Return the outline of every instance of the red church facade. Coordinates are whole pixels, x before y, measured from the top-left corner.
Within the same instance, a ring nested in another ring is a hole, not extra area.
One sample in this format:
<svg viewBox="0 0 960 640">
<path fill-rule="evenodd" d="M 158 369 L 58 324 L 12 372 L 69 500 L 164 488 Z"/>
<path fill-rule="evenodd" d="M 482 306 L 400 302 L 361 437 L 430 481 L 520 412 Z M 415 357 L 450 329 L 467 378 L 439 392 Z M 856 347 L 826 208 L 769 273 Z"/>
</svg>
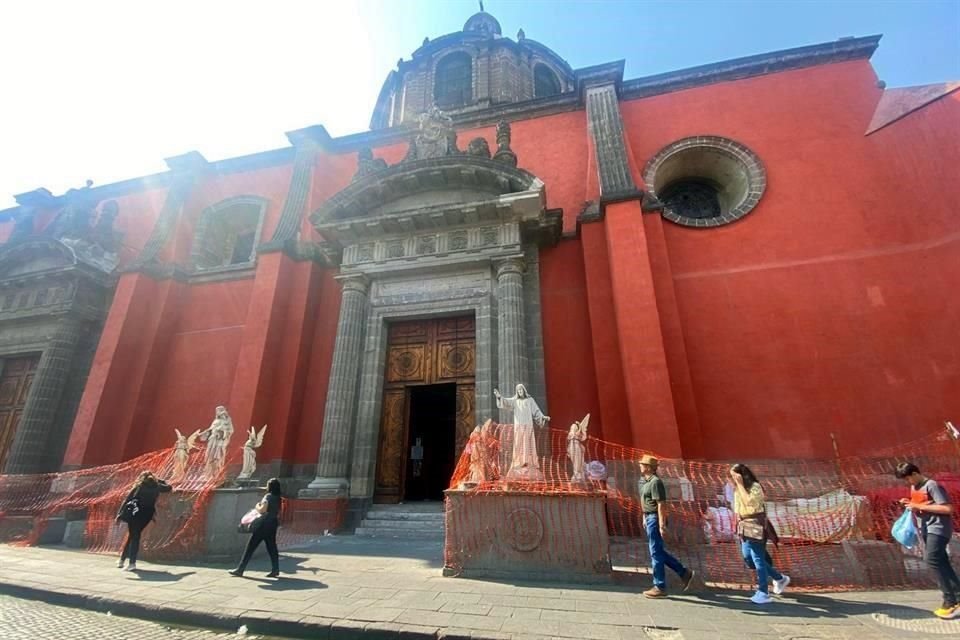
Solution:
<svg viewBox="0 0 960 640">
<path fill-rule="evenodd" d="M 879 37 L 848 39 L 633 80 L 622 78 L 622 62 L 573 71 L 558 55 L 532 40 L 503 38 L 493 17 L 479 13 L 459 32 L 427 43 L 387 79 L 369 132 L 332 139 L 321 126 L 290 132 L 290 147 L 213 163 L 194 152 L 168 160 L 169 172 L 55 197 L 42 190 L 18 196 L 19 206 L 0 213 L 0 281 L 0 359 L 35 358 L 32 385 L 4 423 L 7 473 L 105 465 L 171 445 L 173 430 L 206 426 L 216 405 L 227 405 L 236 426 L 271 425 L 259 457 L 264 472 L 298 479 L 317 496 L 404 499 L 403 465 L 408 463 L 418 388 L 431 387 L 429 402 L 450 407 L 450 457 L 473 425 L 497 415 L 491 391 L 525 383 L 559 428 L 590 412 L 592 436 L 677 457 L 704 459 L 812 458 L 833 456 L 832 436 L 848 452 L 904 442 L 960 413 L 959 190 L 960 93 L 955 85 L 889 90 L 880 85 L 869 61 Z M 54 273 L 81 272 L 103 292 L 74 341 L 55 338 L 70 310 L 51 310 L 35 296 L 18 307 L 17 292 Z M 90 236 L 109 205 L 114 212 L 114 248 Z M 42 337 L 26 339 L 30 308 L 55 321 Z M 57 377 L 50 345 L 56 343 L 77 365 Z M 68 216 L 83 217 L 81 233 L 52 229 Z M 41 440 L 50 453 L 43 461 L 26 455 Z M 78 246 L 116 260 L 79 259 Z M 85 335 L 96 335 L 87 352 L 78 346 Z M 44 401 L 58 409 L 36 414 Z"/>
</svg>

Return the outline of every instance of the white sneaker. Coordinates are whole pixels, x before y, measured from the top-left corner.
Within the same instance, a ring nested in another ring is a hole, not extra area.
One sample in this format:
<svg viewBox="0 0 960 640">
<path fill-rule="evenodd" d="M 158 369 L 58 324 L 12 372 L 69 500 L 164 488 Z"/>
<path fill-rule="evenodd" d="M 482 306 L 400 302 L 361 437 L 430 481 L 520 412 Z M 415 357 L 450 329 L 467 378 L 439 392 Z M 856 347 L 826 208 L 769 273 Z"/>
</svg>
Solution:
<svg viewBox="0 0 960 640">
<path fill-rule="evenodd" d="M 116 567 L 121 568 L 121 569 L 124 568 L 125 560 L 122 559 L 118 560 Z"/>
<path fill-rule="evenodd" d="M 750 598 L 753 603 L 758 604 L 768 604 L 772 602 L 772 600 L 768 594 L 760 591 L 758 591 Z"/>
<path fill-rule="evenodd" d="M 782 574 L 782 578 L 779 580 L 773 580 L 773 592 L 776 596 L 782 594 L 790 583 L 791 580 L 789 576 L 785 574 Z"/>
<path fill-rule="evenodd" d="M 136 571 L 137 567 L 135 563 L 130 563 L 125 569 L 124 567 L 124 571 L 130 572 L 132 571 Z"/>
</svg>

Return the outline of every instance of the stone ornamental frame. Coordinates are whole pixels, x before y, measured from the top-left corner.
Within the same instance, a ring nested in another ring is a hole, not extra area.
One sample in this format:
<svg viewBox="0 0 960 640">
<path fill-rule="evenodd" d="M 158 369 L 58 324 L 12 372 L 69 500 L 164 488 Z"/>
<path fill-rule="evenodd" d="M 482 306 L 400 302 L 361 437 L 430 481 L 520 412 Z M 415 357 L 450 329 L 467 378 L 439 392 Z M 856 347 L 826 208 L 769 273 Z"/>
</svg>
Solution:
<svg viewBox="0 0 960 640">
<path fill-rule="evenodd" d="M 703 228 L 716 227 L 732 223 L 744 217 L 754 208 L 765 191 L 767 179 L 765 169 L 758 155 L 744 145 L 731 139 L 718 136 L 692 136 L 672 143 L 662 149 L 647 162 L 643 171 L 644 181 L 651 193 L 656 197 L 657 173 L 666 163 L 680 154 L 695 153 L 699 150 L 717 153 L 735 165 L 737 169 L 745 180 L 746 187 L 735 205 L 723 211 L 721 215 L 711 218 L 693 218 L 677 214 L 668 207 L 663 208 L 662 216 L 668 220 L 682 226 Z M 705 176 L 691 174 L 678 176 L 680 178 L 704 178 Z"/>
</svg>

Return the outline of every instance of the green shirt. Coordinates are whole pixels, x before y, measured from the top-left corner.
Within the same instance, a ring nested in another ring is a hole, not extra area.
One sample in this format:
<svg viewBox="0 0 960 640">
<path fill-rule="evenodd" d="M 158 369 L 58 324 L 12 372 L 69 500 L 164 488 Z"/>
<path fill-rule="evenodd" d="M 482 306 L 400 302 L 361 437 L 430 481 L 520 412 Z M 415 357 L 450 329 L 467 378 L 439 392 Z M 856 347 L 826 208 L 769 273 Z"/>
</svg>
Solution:
<svg viewBox="0 0 960 640">
<path fill-rule="evenodd" d="M 665 487 L 661 479 L 657 476 L 653 475 L 642 484 L 640 494 L 641 494 L 642 510 L 644 514 L 653 513 L 657 513 L 657 507 L 658 503 L 666 501 L 666 494 Z"/>
</svg>

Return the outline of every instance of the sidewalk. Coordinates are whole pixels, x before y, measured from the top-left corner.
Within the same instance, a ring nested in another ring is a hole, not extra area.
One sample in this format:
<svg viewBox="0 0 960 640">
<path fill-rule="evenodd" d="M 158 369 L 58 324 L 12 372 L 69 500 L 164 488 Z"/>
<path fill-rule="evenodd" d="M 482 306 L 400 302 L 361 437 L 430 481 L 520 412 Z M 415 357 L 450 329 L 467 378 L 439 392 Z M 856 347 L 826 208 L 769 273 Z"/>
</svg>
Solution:
<svg viewBox="0 0 960 640">
<path fill-rule="evenodd" d="M 22 548 L 0 545 L 0 593 L 158 621 L 234 631 L 243 623 L 251 633 L 334 640 L 364 638 L 469 638 L 490 640 L 564 638 L 607 640 L 700 640 L 721 638 L 867 640 L 901 638 L 960 638 L 960 621 L 939 621 L 929 613 L 938 603 L 939 594 L 931 591 L 856 593 L 809 595 L 789 592 L 776 603 L 762 608 L 748 602 L 749 592 L 703 591 L 651 602 L 639 595 L 640 587 L 540 583 L 518 584 L 441 577 L 441 546 L 435 542 L 397 542 L 346 537 L 328 537 L 308 552 L 281 553 L 282 579 L 274 581 L 262 577 L 269 567 L 263 550 L 259 550 L 245 579 L 230 577 L 223 566 L 156 565 L 141 561 L 139 573 L 122 572 L 115 567 L 116 558 L 57 548 Z"/>
</svg>

